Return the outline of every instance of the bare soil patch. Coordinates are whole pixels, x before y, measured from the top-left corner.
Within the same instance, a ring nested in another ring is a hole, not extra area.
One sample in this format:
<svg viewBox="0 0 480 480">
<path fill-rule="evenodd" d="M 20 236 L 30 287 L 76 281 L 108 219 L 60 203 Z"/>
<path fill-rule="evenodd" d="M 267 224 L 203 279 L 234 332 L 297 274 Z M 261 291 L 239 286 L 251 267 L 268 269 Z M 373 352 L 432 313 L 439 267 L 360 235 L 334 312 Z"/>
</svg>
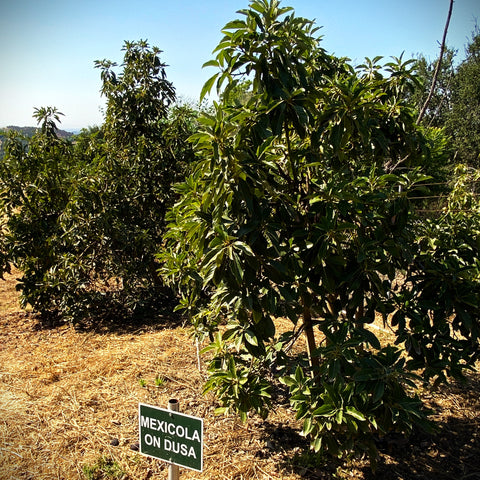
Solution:
<svg viewBox="0 0 480 480">
<path fill-rule="evenodd" d="M 233 417 L 214 417 L 215 398 L 202 395 L 205 373 L 198 370 L 196 349 L 186 326 L 150 321 L 120 329 L 92 329 L 81 331 L 67 324 L 45 329 L 34 315 L 20 310 L 15 289 L 15 273 L 0 282 L 0 480 L 16 480 L 87 479 L 86 472 L 94 479 L 146 480 L 167 478 L 167 464 L 142 456 L 135 450 L 138 439 L 138 402 L 166 407 L 170 398 L 179 399 L 181 412 L 204 418 L 205 436 L 204 473 L 181 469 L 181 478 L 205 480 L 278 479 L 288 480 L 337 478 L 407 480 L 422 479 L 455 480 L 480 479 L 480 375 L 471 375 L 468 385 L 453 384 L 436 393 L 424 392 L 425 401 L 437 412 L 433 416 L 440 430 L 433 436 L 418 434 L 408 440 L 392 437 L 381 444 L 381 458 L 375 476 L 364 461 L 344 465 L 318 461 L 304 452 L 307 441 L 298 435 L 299 427 L 287 405 L 279 405 L 266 421 L 253 417 L 244 425 Z"/>
</svg>

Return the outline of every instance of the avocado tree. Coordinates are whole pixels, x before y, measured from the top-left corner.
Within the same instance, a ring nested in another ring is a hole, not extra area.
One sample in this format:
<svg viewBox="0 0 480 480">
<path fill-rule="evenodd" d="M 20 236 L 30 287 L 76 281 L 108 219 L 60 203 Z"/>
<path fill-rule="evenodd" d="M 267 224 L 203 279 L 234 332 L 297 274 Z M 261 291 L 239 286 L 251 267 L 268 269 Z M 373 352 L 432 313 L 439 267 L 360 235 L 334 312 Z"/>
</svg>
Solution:
<svg viewBox="0 0 480 480">
<path fill-rule="evenodd" d="M 196 129 L 196 110 L 186 105 L 176 104 L 175 88 L 166 78 L 166 66 L 160 59 L 160 50 L 142 40 L 137 42 L 125 42 L 123 62 L 118 72 L 116 63 L 109 60 L 97 61 L 95 66 L 101 70 L 102 92 L 106 99 L 105 123 L 99 132 L 86 133 L 80 144 L 85 146 L 82 152 L 75 151 L 85 166 L 82 178 L 65 214 L 64 228 L 70 238 L 76 242 L 76 251 L 81 253 L 80 262 L 71 256 L 72 268 L 64 270 L 70 284 L 71 272 L 78 278 L 78 262 L 82 265 L 83 288 L 73 301 L 69 301 L 64 313 L 79 318 L 91 317 L 108 310 L 126 315 L 139 313 L 162 302 L 169 293 L 157 271 L 156 254 L 162 244 L 165 227 L 165 213 L 174 202 L 173 183 L 183 178 L 183 173 L 194 156 L 191 145 L 185 141 Z M 69 294 L 80 291 L 69 286 Z"/>
<path fill-rule="evenodd" d="M 211 339 L 206 351 L 213 352 L 206 389 L 215 391 L 223 405 L 218 412 L 237 411 L 244 420 L 250 411 L 266 416 L 281 382 L 288 386 L 291 401 L 314 448 L 337 455 L 368 452 L 372 461 L 376 458 L 374 437 L 391 431 L 410 432 L 414 425 L 428 426 L 422 403 L 414 392 L 414 368 L 438 379 L 473 363 L 478 353 L 478 293 L 435 309 L 435 293 L 428 289 L 430 271 L 440 268 L 429 252 L 416 242 L 419 226 L 415 212 L 415 200 L 427 179 L 428 165 L 440 145 L 415 125 L 415 113 L 405 99 L 413 87 L 412 62 L 397 59 L 382 65 L 378 57 L 357 68 L 323 50 L 313 22 L 296 16 L 290 7 L 281 7 L 277 0 L 252 0 L 249 8 L 238 12 L 242 17 L 225 25 L 215 58 L 205 64 L 218 70 L 205 84 L 202 95 L 216 87 L 222 101 L 215 103 L 213 112 L 200 118 L 201 131 L 193 136 L 200 157 L 191 176 L 177 187 L 180 199 L 169 213 L 168 251 L 162 255 L 164 276 L 179 290 L 180 307 L 188 313 L 199 337 Z M 377 317 L 392 327 L 398 341 L 384 346 L 369 326 Z M 229 93 L 249 79 L 252 88 L 242 102 L 229 102 Z M 478 277 L 471 275 L 464 281 L 478 292 Z M 429 333 L 427 346 L 419 338 L 426 329 Z M 453 337 L 457 331 L 463 334 L 462 346 Z M 440 363 L 433 353 L 446 348 Z M 433 333 L 437 324 L 443 326 L 438 338 Z"/>
<path fill-rule="evenodd" d="M 52 107 L 35 109 L 35 115 L 40 127 L 30 140 L 14 132 L 9 132 L 5 144 L 5 154 L 0 163 L 0 196 L 3 226 L 1 232 L 2 272 L 9 271 L 12 264 L 21 270 L 23 274 L 18 286 L 22 293 L 21 301 L 23 305 L 30 304 L 37 311 L 48 311 L 54 307 L 56 300 L 55 287 L 49 280 L 61 254 L 62 236 L 63 232 L 59 222 L 74 189 L 77 170 L 73 160 L 73 147 L 71 143 L 58 137 L 56 126 L 62 114 Z"/>
<path fill-rule="evenodd" d="M 156 253 L 162 244 L 165 227 L 165 212 L 173 204 L 174 196 L 171 185 L 183 177 L 183 172 L 194 156 L 192 146 L 185 141 L 196 129 L 196 110 L 186 105 L 174 105 L 175 93 L 173 86 L 166 78 L 165 65 L 159 59 L 160 51 L 144 41 L 124 43 L 124 63 L 118 73 L 114 63 L 106 60 L 97 62 L 103 82 L 102 91 L 107 99 L 105 125 L 82 131 L 73 143 L 57 138 L 57 127 L 61 114 L 52 108 L 37 109 L 36 115 L 41 127 L 31 141 L 12 136 L 6 143 L 6 153 L 0 164 L 2 222 L 0 249 L 0 260 L 4 270 L 14 263 L 23 273 L 19 286 L 23 301 L 45 316 L 60 314 L 65 321 L 92 320 L 101 315 L 129 316 L 162 301 L 167 293 L 157 272 Z"/>
<path fill-rule="evenodd" d="M 88 167 L 81 185 L 74 200 L 70 203 L 68 216 L 72 224 L 65 227 L 75 238 L 81 238 L 82 258 L 90 279 L 85 309 L 90 309 L 92 294 L 102 303 L 107 296 L 121 306 L 124 311 L 134 312 L 162 296 L 162 282 L 157 273 L 155 254 L 161 243 L 165 227 L 164 218 L 166 210 L 173 202 L 171 184 L 179 180 L 187 158 L 179 158 L 179 147 L 172 148 L 172 141 L 166 136 L 170 129 L 169 113 L 176 99 L 174 87 L 166 78 L 165 64 L 160 61 L 160 50 L 144 41 L 125 42 L 123 64 L 118 72 L 116 63 L 106 60 L 95 62 L 101 72 L 102 86 L 101 91 L 106 99 L 105 122 L 102 128 L 102 135 L 93 137 Z M 175 141 L 182 143 L 188 135 L 183 135 Z M 93 281 L 97 287 L 91 288 Z"/>
</svg>

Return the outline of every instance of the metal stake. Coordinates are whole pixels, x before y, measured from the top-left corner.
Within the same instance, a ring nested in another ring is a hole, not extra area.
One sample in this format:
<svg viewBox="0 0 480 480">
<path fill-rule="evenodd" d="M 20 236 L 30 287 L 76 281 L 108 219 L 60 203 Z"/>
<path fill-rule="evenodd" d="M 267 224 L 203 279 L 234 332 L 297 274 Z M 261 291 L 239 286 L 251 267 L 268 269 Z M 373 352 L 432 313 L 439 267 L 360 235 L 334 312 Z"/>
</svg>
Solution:
<svg viewBox="0 0 480 480">
<path fill-rule="evenodd" d="M 177 465 L 171 464 L 169 465 L 168 476 L 168 480 L 179 480 L 179 466 Z M 177 399 L 170 399 L 168 403 L 168 410 L 176 412 L 180 411 L 179 410 L 179 403 Z"/>
</svg>

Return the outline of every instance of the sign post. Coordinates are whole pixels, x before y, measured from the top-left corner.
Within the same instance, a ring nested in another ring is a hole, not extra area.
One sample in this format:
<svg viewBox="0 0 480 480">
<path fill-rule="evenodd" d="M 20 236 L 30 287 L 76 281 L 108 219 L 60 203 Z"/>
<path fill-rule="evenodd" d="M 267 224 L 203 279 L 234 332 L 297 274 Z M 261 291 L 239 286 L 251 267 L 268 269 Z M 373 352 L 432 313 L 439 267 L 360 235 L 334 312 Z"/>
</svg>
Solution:
<svg viewBox="0 0 480 480">
<path fill-rule="evenodd" d="M 184 414 L 178 412 L 178 400 L 169 400 L 169 410 L 149 405 L 139 404 L 139 450 L 141 454 L 163 460 L 170 463 L 169 474 L 169 480 L 178 480 L 178 466 L 202 472 L 203 468 L 203 419 Z"/>
<path fill-rule="evenodd" d="M 172 463 L 169 467 L 168 476 L 168 480 L 179 480 L 179 466 Z M 179 404 L 178 400 L 174 399 L 170 399 L 168 403 L 168 410 L 178 412 L 179 410 Z"/>
</svg>

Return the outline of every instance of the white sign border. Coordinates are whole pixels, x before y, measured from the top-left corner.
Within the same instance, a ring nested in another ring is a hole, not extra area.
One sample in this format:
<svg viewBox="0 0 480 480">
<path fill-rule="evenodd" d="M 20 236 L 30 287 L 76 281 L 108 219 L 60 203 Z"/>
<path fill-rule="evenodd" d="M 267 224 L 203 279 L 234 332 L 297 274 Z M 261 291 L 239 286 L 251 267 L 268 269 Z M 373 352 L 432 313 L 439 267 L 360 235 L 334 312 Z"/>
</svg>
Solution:
<svg viewBox="0 0 480 480">
<path fill-rule="evenodd" d="M 138 406 L 138 410 L 139 440 L 139 453 L 143 456 L 166 462 L 166 463 L 202 473 L 203 471 L 204 457 L 203 453 L 204 447 L 204 420 L 202 417 L 198 417 L 177 411 L 170 410 L 166 408 L 156 406 L 139 402 Z M 144 453 L 141 450 L 142 441 L 141 437 L 141 433 L 140 420 L 141 416 L 140 412 L 142 406 L 150 408 L 156 410 L 161 411 L 165 413 L 177 415 L 190 418 L 201 422 L 201 436 L 200 453 L 201 455 L 200 470 L 180 464 L 179 464 Z"/>
</svg>

